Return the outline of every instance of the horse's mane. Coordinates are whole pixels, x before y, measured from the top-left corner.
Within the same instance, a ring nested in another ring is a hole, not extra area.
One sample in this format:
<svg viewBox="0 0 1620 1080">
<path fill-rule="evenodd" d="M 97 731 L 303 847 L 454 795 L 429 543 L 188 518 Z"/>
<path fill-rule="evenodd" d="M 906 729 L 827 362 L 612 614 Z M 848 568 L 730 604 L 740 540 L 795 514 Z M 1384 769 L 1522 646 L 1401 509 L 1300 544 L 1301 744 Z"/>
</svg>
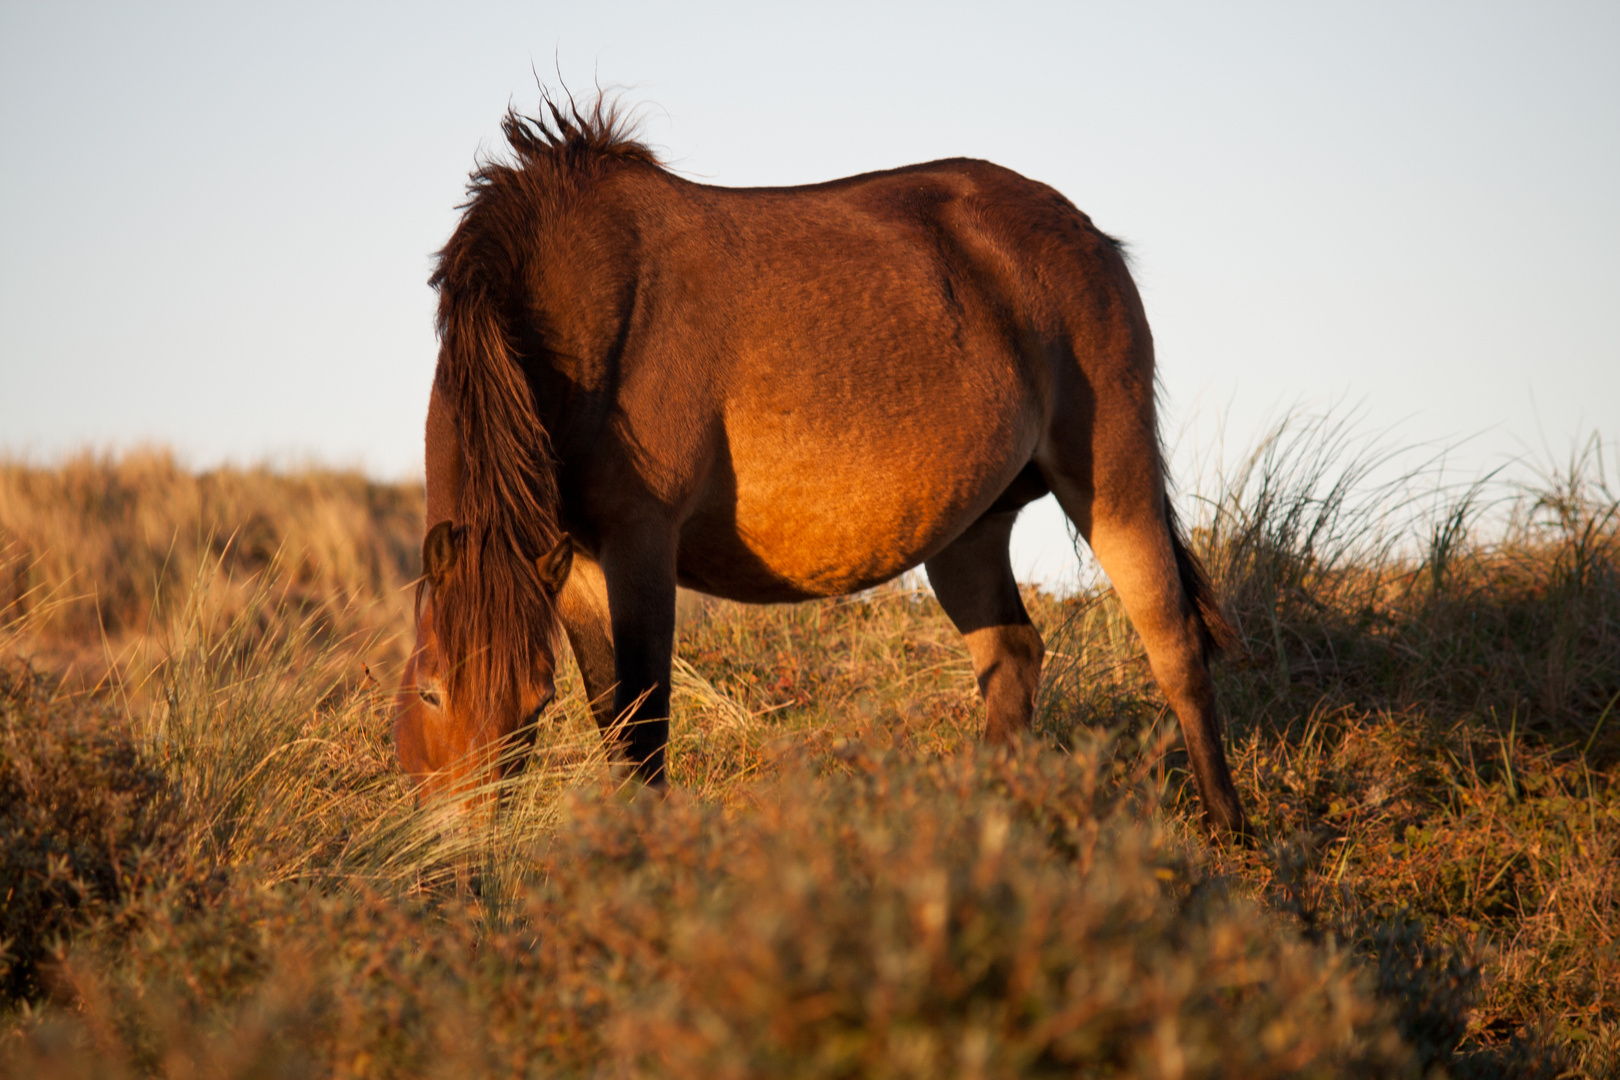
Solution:
<svg viewBox="0 0 1620 1080">
<path fill-rule="evenodd" d="M 434 600 L 434 620 L 441 647 L 450 662 L 451 696 L 482 689 L 488 704 L 510 700 L 534 670 L 555 628 L 554 600 L 541 585 L 536 561 L 560 539 L 558 490 L 551 447 L 514 343 L 513 318 L 528 308 L 521 291 L 532 286 L 529 250 L 569 185 L 613 163 L 659 164 L 653 152 L 635 137 L 634 126 L 612 102 L 599 98 L 584 112 L 570 99 L 564 108 L 545 95 L 543 112 L 531 118 L 509 110 L 501 125 L 515 161 L 483 160 L 471 176 L 462 221 L 439 255 L 430 283 L 439 293 L 437 326 L 442 345 L 434 385 L 454 413 L 464 464 L 455 521 L 458 553 L 456 569 Z"/>
<path fill-rule="evenodd" d="M 637 161 L 654 165 L 660 165 L 658 157 L 639 137 L 637 121 L 614 98 L 599 95 L 584 112 L 570 97 L 566 110 L 548 94 L 542 96 L 543 111 L 530 118 L 509 109 L 502 122 L 503 134 L 522 167 L 548 162 L 577 168 L 592 162 L 604 160 Z M 474 186 L 490 164 L 486 162 L 474 176 Z"/>
</svg>

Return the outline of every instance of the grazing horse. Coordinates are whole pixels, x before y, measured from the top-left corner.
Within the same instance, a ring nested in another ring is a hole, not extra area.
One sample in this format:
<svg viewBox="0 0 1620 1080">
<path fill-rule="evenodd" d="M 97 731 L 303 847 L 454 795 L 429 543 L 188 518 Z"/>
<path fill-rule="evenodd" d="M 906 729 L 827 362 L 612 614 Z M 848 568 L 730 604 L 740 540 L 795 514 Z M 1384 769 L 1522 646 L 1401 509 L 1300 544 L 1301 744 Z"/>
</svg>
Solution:
<svg viewBox="0 0 1620 1080">
<path fill-rule="evenodd" d="M 551 118 L 508 114 L 502 124 L 514 158 L 483 163 L 472 176 L 463 218 L 437 260 L 439 356 L 426 428 L 427 531 L 417 605 L 417 641 L 398 699 L 394 733 L 401 765 L 433 791 L 465 791 L 488 776 L 500 749 L 553 698 L 554 627 L 562 626 L 608 744 L 651 785 L 664 785 L 677 584 L 743 602 L 786 602 L 853 593 L 923 564 L 941 606 L 963 635 L 988 712 L 985 739 L 1004 743 L 1029 727 L 1045 649 L 1021 602 L 1007 547 L 1019 508 L 1051 491 L 1092 549 L 1143 640 L 1155 677 L 1179 719 L 1209 823 L 1241 836 L 1247 825 L 1227 766 L 1207 659 L 1233 636 L 1171 512 L 1156 427 L 1153 347 L 1142 304 L 1118 245 L 1057 191 L 982 160 L 946 160 L 801 187 L 730 189 L 699 184 L 669 173 L 601 101 L 585 112 L 545 102 Z"/>
</svg>

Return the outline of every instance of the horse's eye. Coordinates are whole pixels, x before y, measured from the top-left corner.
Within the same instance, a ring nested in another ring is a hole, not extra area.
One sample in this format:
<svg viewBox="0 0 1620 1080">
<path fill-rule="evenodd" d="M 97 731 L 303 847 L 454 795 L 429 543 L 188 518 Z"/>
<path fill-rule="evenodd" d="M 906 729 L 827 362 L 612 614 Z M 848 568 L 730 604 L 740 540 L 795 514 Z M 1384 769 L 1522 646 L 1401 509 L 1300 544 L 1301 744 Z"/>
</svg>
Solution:
<svg viewBox="0 0 1620 1080">
<path fill-rule="evenodd" d="M 419 694 L 424 702 L 436 709 L 441 706 L 441 699 L 438 693 L 432 690 L 426 689 L 420 689 Z"/>
</svg>

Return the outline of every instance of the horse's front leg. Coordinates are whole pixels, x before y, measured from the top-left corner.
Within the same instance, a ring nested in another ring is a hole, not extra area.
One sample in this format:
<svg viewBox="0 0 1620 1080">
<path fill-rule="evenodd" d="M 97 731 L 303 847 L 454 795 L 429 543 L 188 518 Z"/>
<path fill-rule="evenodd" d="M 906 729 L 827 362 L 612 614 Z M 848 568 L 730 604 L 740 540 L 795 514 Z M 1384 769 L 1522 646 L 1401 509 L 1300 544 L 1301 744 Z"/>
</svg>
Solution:
<svg viewBox="0 0 1620 1080">
<path fill-rule="evenodd" d="M 676 603 L 676 530 L 671 524 L 644 522 L 613 529 L 603 537 L 599 561 L 606 584 L 612 631 L 615 679 L 613 738 L 644 781 L 660 789 L 666 785 L 665 759 L 668 736 Z"/>
</svg>

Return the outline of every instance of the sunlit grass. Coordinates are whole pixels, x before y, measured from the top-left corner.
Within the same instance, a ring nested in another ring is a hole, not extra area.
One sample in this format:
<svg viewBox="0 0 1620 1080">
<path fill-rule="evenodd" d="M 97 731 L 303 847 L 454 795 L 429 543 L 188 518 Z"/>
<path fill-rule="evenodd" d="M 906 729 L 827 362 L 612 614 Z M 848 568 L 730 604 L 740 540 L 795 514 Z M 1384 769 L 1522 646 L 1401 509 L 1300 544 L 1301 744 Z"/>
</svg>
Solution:
<svg viewBox="0 0 1620 1080">
<path fill-rule="evenodd" d="M 682 600 L 668 800 L 614 780 L 571 662 L 520 770 L 465 803 L 419 806 L 392 763 L 387 702 L 406 627 L 418 494 L 321 474 L 191 477 L 153 457 L 6 472 L 1 781 L 7 1068 L 12 1075 L 1046 1075 L 1417 1075 L 1434 1065 L 1454 1076 L 1612 1075 L 1620 1042 L 1615 871 L 1620 819 L 1620 508 L 1600 442 L 1524 484 L 1496 478 L 1447 491 L 1427 471 L 1381 481 L 1386 459 L 1331 420 L 1293 419 L 1203 495 L 1187 515 L 1247 646 L 1217 671 L 1234 773 L 1262 841 L 1254 850 L 1207 848 L 1176 734 L 1133 633 L 1106 587 L 1064 597 L 1025 593 L 1050 649 L 1034 739 L 1010 756 L 977 749 L 982 710 L 960 640 L 926 591 L 910 581 L 850 599 L 775 609 Z"/>
</svg>

